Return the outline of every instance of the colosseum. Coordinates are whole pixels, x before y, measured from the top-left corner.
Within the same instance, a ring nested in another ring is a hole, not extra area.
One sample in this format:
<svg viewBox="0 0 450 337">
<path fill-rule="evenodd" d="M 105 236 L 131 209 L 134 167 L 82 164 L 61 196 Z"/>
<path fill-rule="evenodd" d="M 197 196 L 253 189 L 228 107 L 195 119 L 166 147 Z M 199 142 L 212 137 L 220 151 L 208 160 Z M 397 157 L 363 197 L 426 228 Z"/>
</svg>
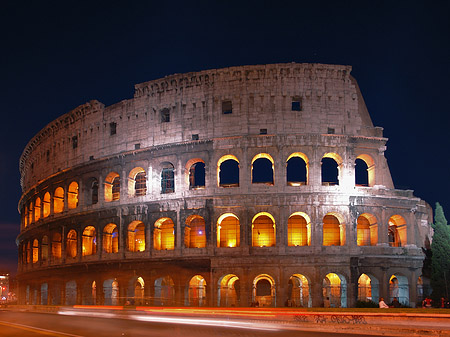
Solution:
<svg viewBox="0 0 450 337">
<path fill-rule="evenodd" d="M 22 196 L 18 206 L 21 216 L 21 230 L 17 240 L 19 252 L 18 278 L 20 303 L 64 305 L 116 305 L 183 306 L 350 307 L 361 301 L 398 298 L 405 305 L 414 306 L 422 298 L 428 283 L 422 272 L 424 258 L 423 247 L 430 246 L 432 210 L 426 202 L 413 195 L 413 191 L 395 189 L 385 156 L 387 138 L 383 137 L 382 128 L 374 127 L 357 83 L 351 75 L 351 66 L 290 63 L 234 67 L 174 75 L 135 85 L 134 97 L 109 106 L 93 99 L 51 122 L 29 141 L 20 159 Z"/>
</svg>

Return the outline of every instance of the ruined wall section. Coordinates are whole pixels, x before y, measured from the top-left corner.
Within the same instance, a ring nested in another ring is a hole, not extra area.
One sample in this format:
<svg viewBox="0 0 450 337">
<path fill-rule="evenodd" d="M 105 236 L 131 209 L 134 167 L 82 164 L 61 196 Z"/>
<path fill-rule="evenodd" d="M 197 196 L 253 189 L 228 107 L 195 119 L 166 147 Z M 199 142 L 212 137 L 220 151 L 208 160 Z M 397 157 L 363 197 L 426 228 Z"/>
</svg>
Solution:
<svg viewBox="0 0 450 337">
<path fill-rule="evenodd" d="M 268 135 L 299 134 L 323 134 L 332 133 L 340 135 L 382 137 L 381 130 L 373 127 L 356 83 L 350 76 L 351 67 L 330 65 L 293 63 L 256 66 L 235 67 L 169 76 L 162 79 L 136 85 L 135 97 L 105 108 L 102 103 L 95 101 L 88 102 L 51 123 L 29 142 L 21 158 L 20 165 L 22 190 L 26 191 L 40 181 L 68 168 L 73 168 L 88 161 L 117 155 L 129 151 L 151 147 L 190 141 L 194 138 L 201 140 L 241 136 L 257 136 L 266 129 Z M 222 102 L 232 101 L 232 114 L 222 114 Z M 302 111 L 291 111 L 293 99 L 301 99 Z M 165 108 L 168 112 L 170 121 L 163 123 L 161 114 Z M 111 132 L 112 124 L 116 129 L 116 133 Z"/>
</svg>

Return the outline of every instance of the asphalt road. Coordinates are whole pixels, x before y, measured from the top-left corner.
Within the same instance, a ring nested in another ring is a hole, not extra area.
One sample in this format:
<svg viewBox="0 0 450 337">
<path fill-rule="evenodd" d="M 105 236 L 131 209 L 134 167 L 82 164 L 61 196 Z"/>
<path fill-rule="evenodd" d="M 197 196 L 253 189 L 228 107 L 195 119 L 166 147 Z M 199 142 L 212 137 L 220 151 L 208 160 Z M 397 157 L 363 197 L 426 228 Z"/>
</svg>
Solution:
<svg viewBox="0 0 450 337">
<path fill-rule="evenodd" d="M 294 330 L 274 323 L 264 324 L 248 321 L 239 321 L 193 318 L 185 317 L 173 320 L 161 318 L 165 322 L 160 322 L 158 317 L 131 315 L 127 319 L 100 317 L 95 317 L 94 313 L 88 317 L 75 314 L 67 315 L 39 313 L 0 311 L 0 336 L 36 336 L 81 337 L 135 337 L 148 336 L 189 337 L 193 336 L 198 337 L 212 337 L 216 336 L 225 337 L 248 337 L 252 336 L 265 337 L 291 336 L 304 337 L 334 336 L 339 337 L 354 337 L 359 335 L 324 332 L 317 332 Z M 369 337 L 374 335 L 364 335 Z"/>
</svg>

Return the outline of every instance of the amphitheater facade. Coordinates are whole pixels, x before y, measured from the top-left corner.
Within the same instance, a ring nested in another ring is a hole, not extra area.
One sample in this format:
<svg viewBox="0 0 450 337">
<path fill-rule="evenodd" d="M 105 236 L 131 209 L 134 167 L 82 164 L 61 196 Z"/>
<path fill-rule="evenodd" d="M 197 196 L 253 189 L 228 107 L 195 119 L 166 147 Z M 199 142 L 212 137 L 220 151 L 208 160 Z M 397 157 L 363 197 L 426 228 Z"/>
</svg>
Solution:
<svg viewBox="0 0 450 337">
<path fill-rule="evenodd" d="M 252 306 L 353 307 L 359 301 L 399 298 L 401 303 L 412 306 L 421 299 L 427 288 L 427 281 L 422 275 L 424 256 L 422 248 L 430 244 L 432 212 L 427 203 L 414 196 L 412 191 L 395 189 L 385 156 L 387 140 L 379 127 L 374 127 L 350 66 L 290 63 L 226 68 L 170 76 L 136 85 L 134 97 L 109 106 L 93 100 L 52 121 L 28 142 L 20 160 L 22 196 L 19 202 L 21 230 L 17 240 L 19 252 L 18 280 L 20 303 L 66 305 L 83 304 L 114 305 L 219 306 Z"/>
</svg>

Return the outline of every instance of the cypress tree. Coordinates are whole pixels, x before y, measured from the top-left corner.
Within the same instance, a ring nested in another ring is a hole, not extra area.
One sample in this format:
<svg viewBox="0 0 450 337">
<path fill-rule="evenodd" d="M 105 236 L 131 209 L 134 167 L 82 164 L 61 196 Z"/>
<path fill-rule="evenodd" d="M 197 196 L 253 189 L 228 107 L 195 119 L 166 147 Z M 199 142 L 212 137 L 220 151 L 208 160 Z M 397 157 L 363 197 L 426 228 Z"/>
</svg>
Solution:
<svg viewBox="0 0 450 337">
<path fill-rule="evenodd" d="M 431 286 L 433 290 L 432 297 L 436 302 L 442 297 L 448 298 L 450 291 L 450 229 L 447 223 L 442 206 L 438 203 L 436 203 L 435 216 L 434 224 L 431 225 L 434 231 L 431 247 L 432 254 L 431 265 Z"/>
</svg>

